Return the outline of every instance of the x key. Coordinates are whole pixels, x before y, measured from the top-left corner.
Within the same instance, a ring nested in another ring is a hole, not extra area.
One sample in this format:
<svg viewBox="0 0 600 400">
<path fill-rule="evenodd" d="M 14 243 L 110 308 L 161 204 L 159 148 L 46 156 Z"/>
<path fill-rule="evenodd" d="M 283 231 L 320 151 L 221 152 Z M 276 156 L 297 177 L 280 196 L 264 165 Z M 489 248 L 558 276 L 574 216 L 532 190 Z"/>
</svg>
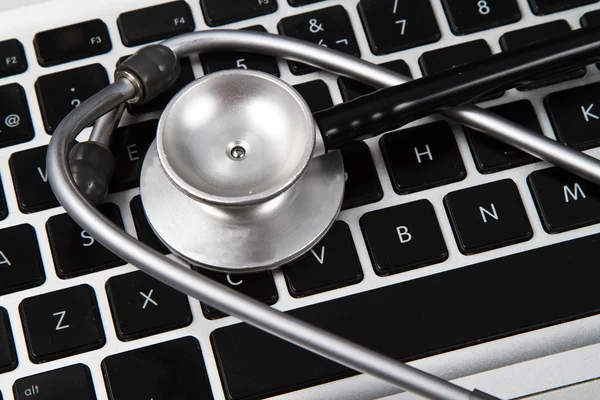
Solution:
<svg viewBox="0 0 600 400">
<path fill-rule="evenodd" d="M 120 340 L 127 341 L 175 329 L 189 325 L 192 320 L 189 304 L 186 296 L 140 271 L 134 272 L 110 278 L 105 285 L 117 334 Z"/>
</svg>

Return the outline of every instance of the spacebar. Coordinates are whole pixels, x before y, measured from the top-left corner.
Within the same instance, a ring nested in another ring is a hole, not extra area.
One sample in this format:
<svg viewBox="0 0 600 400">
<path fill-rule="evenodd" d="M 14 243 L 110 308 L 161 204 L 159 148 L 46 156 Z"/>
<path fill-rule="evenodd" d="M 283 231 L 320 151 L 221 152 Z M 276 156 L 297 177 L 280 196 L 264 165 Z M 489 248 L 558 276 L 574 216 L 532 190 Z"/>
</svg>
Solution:
<svg viewBox="0 0 600 400">
<path fill-rule="evenodd" d="M 600 273 L 597 263 L 600 234 L 508 256 L 434 275 L 293 310 L 290 314 L 375 350 L 400 360 L 407 361 L 594 314 L 600 313 L 600 297 L 597 292 Z M 225 392 L 230 399 L 249 399 L 279 394 L 353 375 L 357 373 L 245 324 L 237 324 L 215 330 L 211 338 Z"/>
</svg>

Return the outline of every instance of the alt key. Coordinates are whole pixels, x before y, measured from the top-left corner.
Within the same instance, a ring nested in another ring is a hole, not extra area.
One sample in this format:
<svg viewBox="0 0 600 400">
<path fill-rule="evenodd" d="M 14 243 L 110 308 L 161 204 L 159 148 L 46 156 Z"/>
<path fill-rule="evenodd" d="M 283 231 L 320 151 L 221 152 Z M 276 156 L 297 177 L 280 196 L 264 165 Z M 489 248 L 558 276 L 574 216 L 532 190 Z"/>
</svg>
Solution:
<svg viewBox="0 0 600 400">
<path fill-rule="evenodd" d="M 89 369 L 88 367 L 82 364 L 78 364 L 19 379 L 13 384 L 13 389 L 15 400 L 62 400 L 66 399 L 89 400 L 96 400 Z"/>
</svg>

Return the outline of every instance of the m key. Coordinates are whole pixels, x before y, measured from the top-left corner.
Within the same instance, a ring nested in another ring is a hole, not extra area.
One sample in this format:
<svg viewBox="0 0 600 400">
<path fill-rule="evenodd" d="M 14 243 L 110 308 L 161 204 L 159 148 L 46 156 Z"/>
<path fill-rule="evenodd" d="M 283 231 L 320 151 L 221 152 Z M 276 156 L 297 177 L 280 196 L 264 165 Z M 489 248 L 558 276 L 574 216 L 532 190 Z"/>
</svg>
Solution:
<svg viewBox="0 0 600 400">
<path fill-rule="evenodd" d="M 105 339 L 95 294 L 93 288 L 88 285 L 81 285 L 24 299 L 19 306 L 20 314 L 30 359 L 35 363 L 40 363 L 100 348 L 104 345 Z"/>
<path fill-rule="evenodd" d="M 528 183 L 545 230 L 550 233 L 558 233 L 600 222 L 600 187 L 590 182 L 558 168 L 548 168 L 531 173 L 528 178 Z"/>
<path fill-rule="evenodd" d="M 498 181 L 449 193 L 443 200 L 460 250 L 464 254 L 472 254 L 528 240 L 534 235 L 517 188 L 514 182 L 509 179 Z"/>
</svg>

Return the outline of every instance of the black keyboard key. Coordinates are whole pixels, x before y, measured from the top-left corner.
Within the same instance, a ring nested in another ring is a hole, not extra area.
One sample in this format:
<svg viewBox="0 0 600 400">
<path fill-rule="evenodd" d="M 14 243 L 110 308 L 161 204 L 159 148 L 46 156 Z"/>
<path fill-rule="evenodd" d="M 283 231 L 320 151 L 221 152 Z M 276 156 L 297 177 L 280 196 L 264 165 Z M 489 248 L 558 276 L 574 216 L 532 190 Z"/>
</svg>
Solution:
<svg viewBox="0 0 600 400">
<path fill-rule="evenodd" d="M 363 279 L 363 273 L 348 225 L 341 221 L 336 221 L 325 237 L 306 254 L 299 259 L 284 267 L 283 271 L 290 294 L 294 297 L 302 297 L 358 283 Z"/>
<path fill-rule="evenodd" d="M 276 59 L 273 57 L 261 54 L 238 52 L 218 52 L 216 53 L 209 53 L 200 55 L 205 74 L 230 69 L 248 69 L 260 71 L 279 77 L 280 74 Z M 260 32 L 267 32 L 263 26 L 257 25 L 243 29 Z"/>
<path fill-rule="evenodd" d="M 49 218 L 46 223 L 46 227 L 57 274 L 62 279 L 70 278 L 114 267 L 125 264 L 126 263 L 99 243 L 88 233 L 77 225 L 68 214 L 59 214 Z M 105 203 L 97 208 L 114 223 L 123 228 L 123 223 L 118 206 L 112 203 Z"/>
<path fill-rule="evenodd" d="M 327 84 L 321 80 L 315 80 L 296 85 L 294 87 L 303 98 L 313 113 L 332 107 L 333 107 L 333 102 Z"/>
<path fill-rule="evenodd" d="M 595 10 L 584 14 L 580 21 L 582 27 L 600 27 L 600 10 Z"/>
<path fill-rule="evenodd" d="M 455 35 L 463 35 L 517 22 L 521 19 L 521 14 L 516 0 L 484 0 L 466 3 L 464 0 L 443 0 L 442 2 L 452 30 Z"/>
<path fill-rule="evenodd" d="M 407 194 L 462 180 L 466 177 L 466 172 L 451 126 L 446 122 L 441 121 L 419 126 L 391 133 L 384 135 L 380 141 L 381 150 L 395 191 L 399 194 Z"/>
<path fill-rule="evenodd" d="M 278 296 L 274 280 L 271 272 L 269 271 L 251 274 L 227 274 L 210 271 L 194 267 L 196 271 L 222 284 L 230 287 L 244 294 L 268 305 L 276 304 Z M 226 314 L 208 305 L 201 303 L 203 313 L 206 318 L 211 320 L 224 317 Z"/>
<path fill-rule="evenodd" d="M 360 223 L 375 271 L 378 275 L 383 276 L 406 271 L 445 261 L 448 257 L 448 253 L 434 209 L 430 202 L 425 200 L 417 201 L 367 213 L 360 219 Z"/>
<path fill-rule="evenodd" d="M 16 226 L 5 228 L 0 230 L 0 295 L 2 295 L 38 286 L 44 283 L 45 276 L 37 239 L 34 228 L 28 224 L 22 224 Z"/>
<path fill-rule="evenodd" d="M 58 206 L 59 204 L 54 195 L 49 184 L 46 169 L 46 158 L 47 146 L 41 146 L 12 154 L 9 160 L 9 164 L 17 198 L 18 205 L 20 210 L 25 213 L 30 213 Z"/>
<path fill-rule="evenodd" d="M 94 64 L 86 66 L 42 76 L 37 80 L 35 85 L 39 103 L 46 131 L 50 134 L 54 131 L 64 117 L 85 100 L 108 85 L 109 83 L 107 73 L 103 66 L 99 64 Z"/>
<path fill-rule="evenodd" d="M 190 337 L 186 337 L 110 356 L 102 360 L 102 368 L 108 394 L 110 400 L 128 400 L 135 399 L 146 400 L 179 399 L 183 400 L 202 399 L 213 399 L 202 354 L 197 339 Z"/>
<path fill-rule="evenodd" d="M 343 77 L 338 77 L 338 85 L 344 101 L 348 101 L 367 94 L 374 92 L 376 88 L 349 78 Z M 381 66 L 408 77 L 413 77 L 407 63 L 402 60 L 394 60 L 392 61 L 380 64 Z"/>
<path fill-rule="evenodd" d="M 358 10 L 373 54 L 381 55 L 436 42 L 442 37 L 432 8 L 429 0 L 412 1 L 388 0 L 361 0 L 358 4 Z"/>
<path fill-rule="evenodd" d="M 347 144 L 340 148 L 344 164 L 345 174 L 345 188 L 342 209 L 347 209 L 379 201 L 383 198 L 383 191 L 376 170 L 368 145 L 361 141 L 357 141 Z"/>
<path fill-rule="evenodd" d="M 583 150 L 600 145 L 600 137 L 598 134 L 598 126 L 600 126 L 600 112 L 599 103 L 600 97 L 598 95 L 600 88 L 600 83 L 595 83 L 578 87 L 554 93 L 552 93 L 545 98 L 545 106 L 558 140 L 572 147 Z"/>
<path fill-rule="evenodd" d="M 464 130 L 477 168 L 480 173 L 485 174 L 491 173 L 531 163 L 538 159 L 509 145 L 494 139 L 487 135 L 479 131 L 464 126 Z M 528 100 L 522 100 L 516 102 L 499 105 L 488 109 L 492 113 L 499 115 L 542 135 L 542 130 L 533 106 Z"/>
<path fill-rule="evenodd" d="M 288 0 L 288 2 L 291 6 L 295 7 L 307 5 L 323 1 L 325 0 Z"/>
<path fill-rule="evenodd" d="M 113 277 L 106 282 L 106 290 L 110 305 L 117 336 L 120 340 L 125 341 L 136 339 L 176 329 L 189 325 L 192 321 L 192 317 L 187 296 L 148 275 L 141 271 L 137 271 Z"/>
<path fill-rule="evenodd" d="M 427 76 L 432 75 L 460 66 L 487 58 L 492 55 L 491 49 L 486 41 L 482 39 L 471 41 L 447 47 L 424 52 L 419 59 L 419 64 L 423 74 Z"/>
<path fill-rule="evenodd" d="M 147 103 L 143 104 L 128 104 L 127 107 L 128 112 L 133 115 L 148 113 L 164 109 L 173 97 L 182 89 L 196 79 L 189 58 L 182 58 L 180 61 L 180 73 L 178 79 L 166 90 L 154 99 Z M 129 57 L 124 57 L 119 60 L 119 64 Z"/>
<path fill-rule="evenodd" d="M 199 0 L 204 16 L 207 25 L 211 27 L 219 26 L 239 21 L 269 14 L 274 13 L 277 9 L 277 0 Z"/>
<path fill-rule="evenodd" d="M 19 143 L 26 142 L 33 138 L 34 132 L 26 96 L 23 87 L 16 83 L 0 86 L 0 147 L 4 147 Z"/>
<path fill-rule="evenodd" d="M 13 384 L 13 392 L 16 400 L 28 400 L 32 399 L 53 400 L 73 399 L 82 400 L 96 400 L 96 398 L 89 368 L 83 364 L 77 364 L 66 367 L 34 375 L 19 379 Z"/>
<path fill-rule="evenodd" d="M 550 233 L 557 233 L 594 224 L 600 222 L 600 187 L 590 182 L 558 168 L 549 168 L 542 170 L 536 171 L 529 175 L 528 183 L 541 220 L 545 230 Z"/>
<path fill-rule="evenodd" d="M 139 187 L 139 182 L 142 164 L 146 153 L 156 136 L 158 120 L 151 120 L 119 128 L 115 132 L 111 142 L 111 149 L 117 161 L 116 166 L 115 173 L 111 182 L 110 191 L 113 192 Z"/>
<path fill-rule="evenodd" d="M 539 15 L 544 15 L 589 4 L 595 3 L 599 0 L 529 0 L 530 6 L 534 14 Z"/>
<path fill-rule="evenodd" d="M 125 46 L 130 47 L 168 38 L 181 34 L 194 31 L 195 25 L 189 5 L 184 1 L 174 1 L 170 2 L 127 12 L 119 15 L 117 22 L 122 42 Z"/>
<path fill-rule="evenodd" d="M 89 21 L 42 32 L 36 34 L 33 41 L 39 64 L 44 67 L 48 67 L 72 61 L 86 58 L 106 53 L 110 51 L 112 46 L 107 27 L 100 19 L 94 19 Z"/>
<path fill-rule="evenodd" d="M 0 307 L 0 373 L 3 373 L 14 370 L 17 366 L 18 362 L 14 342 L 7 311 L 2 307 Z"/>
<path fill-rule="evenodd" d="M 4 219 L 8 216 L 9 211 L 7 206 L 4 191 L 2 188 L 1 180 L 0 183 L 0 221 Z"/>
<path fill-rule="evenodd" d="M 17 39 L 12 39 L 0 42 L 0 78 L 16 75 L 24 72 L 27 70 L 28 66 L 24 51 L 23 45 Z"/>
<path fill-rule="evenodd" d="M 449 193 L 444 198 L 444 202 L 459 249 L 464 254 L 472 254 L 510 245 L 516 243 L 526 241 L 532 238 L 533 233 L 518 190 L 514 182 L 509 179 L 502 180 Z"/>
<path fill-rule="evenodd" d="M 597 286 L 600 279 L 600 269 L 595 267 L 600 243 L 600 235 L 594 235 L 485 262 L 293 310 L 290 314 L 369 348 L 405 362 L 592 315 L 600 313 L 600 300 Z M 355 375 L 354 371 L 281 340 L 246 324 L 238 324 L 214 330 L 211 337 L 221 378 L 228 396 L 232 399 L 262 398 Z"/>
<path fill-rule="evenodd" d="M 100 348 L 106 343 L 94 290 L 90 285 L 81 285 L 24 299 L 20 304 L 19 309 L 30 359 L 35 363 L 41 363 Z"/>
<path fill-rule="evenodd" d="M 571 31 L 569 24 L 564 20 L 558 20 L 506 33 L 500 39 L 500 44 L 503 51 L 506 51 L 522 47 L 540 41 L 563 36 Z M 565 81 L 579 78 L 585 75 L 586 71 L 585 67 L 584 67 L 558 74 L 554 73 L 551 77 L 543 77 L 535 82 L 516 88 L 520 90 L 531 90 L 554 84 Z"/>
<path fill-rule="evenodd" d="M 144 211 L 141 196 L 137 195 L 131 201 L 130 206 L 138 238 L 140 240 L 147 245 L 164 254 L 170 253 L 165 245 L 159 240 L 150 226 Z"/>
<path fill-rule="evenodd" d="M 279 22 L 278 27 L 280 34 L 311 42 L 355 56 L 360 58 L 360 53 L 357 42 L 348 14 L 344 8 L 338 5 L 284 18 Z M 289 62 L 290 68 L 293 74 L 300 75 L 316 71 L 316 68 L 297 62 Z"/>
</svg>

